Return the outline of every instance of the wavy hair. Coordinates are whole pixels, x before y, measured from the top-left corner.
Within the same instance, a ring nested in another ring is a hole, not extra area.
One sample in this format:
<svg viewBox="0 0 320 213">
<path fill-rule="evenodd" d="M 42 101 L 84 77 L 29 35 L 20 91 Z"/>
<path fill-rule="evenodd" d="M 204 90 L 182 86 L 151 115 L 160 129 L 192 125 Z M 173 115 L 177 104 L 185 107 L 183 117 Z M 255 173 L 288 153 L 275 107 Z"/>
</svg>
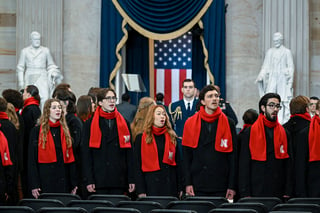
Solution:
<svg viewBox="0 0 320 213">
<path fill-rule="evenodd" d="M 15 127 L 18 131 L 20 126 L 19 119 L 15 110 L 15 108 L 13 104 L 8 102 L 7 104 L 7 108 L 6 112 L 9 118 L 9 121 L 14 124 Z"/>
<path fill-rule="evenodd" d="M 152 127 L 154 124 L 155 116 L 154 116 L 156 108 L 161 108 L 166 112 L 165 107 L 161 105 L 154 105 L 150 107 L 146 116 L 146 120 L 145 120 L 143 129 L 146 134 L 146 143 L 149 144 L 151 143 L 153 139 L 152 132 Z M 177 144 L 176 139 L 176 134 L 172 128 L 171 124 L 168 117 L 167 112 L 166 114 L 166 118 L 164 126 L 166 127 L 168 133 L 169 133 L 171 140 L 171 142 L 175 145 Z"/>
<path fill-rule="evenodd" d="M 40 118 L 40 124 L 42 127 L 42 142 L 43 140 L 42 146 L 44 150 L 45 146 L 45 145 L 47 141 L 47 135 L 50 130 L 49 121 L 51 104 L 54 102 L 58 102 L 60 106 L 60 101 L 57 99 L 48 99 L 45 103 L 43 108 L 43 112 Z M 67 144 L 67 146 L 69 149 L 72 145 L 72 140 L 70 134 L 69 129 L 66 123 L 65 117 L 62 109 L 61 111 L 61 115 L 60 120 L 59 120 L 65 135 L 65 139 Z"/>
<path fill-rule="evenodd" d="M 140 99 L 137 111 L 133 120 L 133 121 L 130 126 L 131 127 L 132 137 L 133 141 L 135 141 L 136 136 L 141 133 L 143 132 L 144 120 L 145 122 L 146 116 L 150 107 L 151 106 L 156 105 L 155 101 L 150 97 L 144 97 Z"/>
<path fill-rule="evenodd" d="M 77 103 L 77 114 L 80 119 L 84 121 L 86 120 L 93 114 L 92 109 L 92 100 L 91 96 L 87 95 L 83 95 L 79 97 Z"/>
</svg>

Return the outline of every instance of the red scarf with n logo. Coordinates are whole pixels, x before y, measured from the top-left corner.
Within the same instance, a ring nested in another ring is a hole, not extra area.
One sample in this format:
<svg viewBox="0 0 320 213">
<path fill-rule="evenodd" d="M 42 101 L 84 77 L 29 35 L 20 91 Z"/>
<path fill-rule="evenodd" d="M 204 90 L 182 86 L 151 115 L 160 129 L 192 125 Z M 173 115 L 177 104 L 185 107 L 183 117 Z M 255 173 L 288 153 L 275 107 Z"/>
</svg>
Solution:
<svg viewBox="0 0 320 213">
<path fill-rule="evenodd" d="M 290 158 L 289 157 L 287 149 L 288 149 L 287 144 L 287 136 L 285 130 L 280 124 L 278 120 L 274 122 L 267 120 L 267 118 L 261 113 L 258 118 L 256 122 L 252 125 L 250 134 L 249 145 L 252 160 L 262 161 L 266 161 L 266 143 L 265 130 L 264 125 L 270 128 L 273 128 L 274 133 L 274 137 L 273 140 L 274 146 L 275 158 L 280 159 Z"/>
<path fill-rule="evenodd" d="M 113 112 L 109 112 L 109 113 L 103 111 L 101 107 L 99 105 L 96 110 L 93 116 L 91 125 L 90 134 L 89 147 L 94 148 L 100 148 L 102 135 L 99 123 L 99 117 L 102 117 L 106 119 L 116 119 L 116 121 L 118 133 L 120 148 L 131 148 L 130 137 L 130 133 L 126 122 L 122 115 L 118 112 L 116 108 Z"/>
<path fill-rule="evenodd" d="M 141 151 L 142 171 L 145 172 L 149 172 L 156 171 L 160 170 L 159 160 L 157 146 L 155 139 L 153 138 L 152 142 L 149 144 L 146 143 L 146 133 L 144 132 L 142 136 L 141 145 Z M 152 134 L 159 135 L 165 134 L 165 146 L 163 158 L 162 162 L 169 165 L 174 166 L 176 165 L 175 158 L 176 149 L 175 145 L 171 142 L 171 139 L 169 134 L 167 131 L 166 127 L 158 128 L 157 128 L 153 126 L 152 129 Z"/>
<path fill-rule="evenodd" d="M 183 134 L 182 145 L 187 146 L 195 149 L 198 145 L 201 128 L 201 119 L 207 122 L 212 123 L 218 119 L 217 131 L 215 141 L 215 150 L 219 152 L 233 152 L 233 147 L 232 136 L 227 116 L 223 112 L 219 106 L 214 113 L 210 115 L 206 113 L 204 108 L 205 107 L 201 106 L 200 111 L 188 119 L 185 124 Z"/>
<path fill-rule="evenodd" d="M 309 160 L 310 162 L 315 161 L 320 161 L 320 139 L 319 135 L 320 131 L 320 117 L 317 115 L 315 115 L 312 119 L 310 124 L 309 133 Z"/>
<path fill-rule="evenodd" d="M 56 151 L 53 137 L 50 130 L 47 134 L 47 141 L 45 145 L 45 148 L 41 147 L 43 146 L 43 139 L 42 126 L 40 126 L 39 138 L 38 145 L 38 162 L 41 163 L 50 163 L 57 162 Z M 49 123 L 50 127 L 60 127 L 61 143 L 64 161 L 64 163 L 71 163 L 75 161 L 73 153 L 72 145 L 69 149 L 67 146 L 65 135 L 62 127 L 59 121 L 58 120 L 55 124 L 49 120 Z"/>
<path fill-rule="evenodd" d="M 2 164 L 2 166 L 6 166 L 13 165 L 12 160 L 11 162 L 10 154 L 9 150 L 8 143 L 7 139 L 2 131 L 0 129 L 0 152 Z M 1 128 L 1 123 L 0 126 Z"/>
</svg>

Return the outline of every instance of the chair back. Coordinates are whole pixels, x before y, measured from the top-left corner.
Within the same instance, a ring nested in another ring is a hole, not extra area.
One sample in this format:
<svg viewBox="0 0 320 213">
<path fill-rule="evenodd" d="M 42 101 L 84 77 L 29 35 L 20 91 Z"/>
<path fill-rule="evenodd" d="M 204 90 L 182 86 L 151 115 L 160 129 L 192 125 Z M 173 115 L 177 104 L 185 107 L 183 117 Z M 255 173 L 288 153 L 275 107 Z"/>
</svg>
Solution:
<svg viewBox="0 0 320 213">
<path fill-rule="evenodd" d="M 307 212 L 316 213 L 320 213 L 320 206 L 316 204 L 301 204 L 291 203 L 287 203 L 285 204 L 279 204 L 275 206 L 272 210 L 273 211 L 294 211 Z"/>
<path fill-rule="evenodd" d="M 213 203 L 217 207 L 221 206 L 220 205 L 224 203 L 228 203 L 228 200 L 224 197 L 207 196 L 188 196 L 184 199 L 186 200 L 190 200 L 203 201 L 209 201 Z"/>
<path fill-rule="evenodd" d="M 18 202 L 18 206 L 27 206 L 31 208 L 35 211 L 38 211 L 40 208 L 45 207 L 64 207 L 64 205 L 61 201 L 53 199 L 22 199 Z"/>
<path fill-rule="evenodd" d="M 88 200 L 104 200 L 112 202 L 115 206 L 121 201 L 130 201 L 130 198 L 128 196 L 124 195 L 120 195 L 104 194 L 93 194 L 88 197 Z"/>
<path fill-rule="evenodd" d="M 36 212 L 39 213 L 87 213 L 89 212 L 84 209 L 79 207 L 44 207 L 40 209 Z"/>
<path fill-rule="evenodd" d="M 145 197 L 141 197 L 136 200 L 139 201 L 152 201 L 160 203 L 163 207 L 164 208 L 166 208 L 169 202 L 174 201 L 178 201 L 178 198 L 177 197 L 169 196 L 147 196 Z"/>
<path fill-rule="evenodd" d="M 80 207 L 84 209 L 89 212 L 91 212 L 94 208 L 99 207 L 114 207 L 113 203 L 109 202 L 111 201 L 99 200 L 71 200 L 67 205 L 67 207 Z"/>
<path fill-rule="evenodd" d="M 155 209 L 150 212 L 151 213 L 197 213 L 197 212 L 193 210 L 189 210 L 175 209 Z"/>
<path fill-rule="evenodd" d="M 0 212 L 13 213 L 35 213 L 35 211 L 31 208 L 27 206 L 0 206 Z"/>
<path fill-rule="evenodd" d="M 217 209 L 213 209 L 208 212 L 209 213 L 259 213 L 255 210 L 251 209 L 236 209 L 220 208 L 215 208 Z"/>
<path fill-rule="evenodd" d="M 95 208 L 90 212 L 95 213 L 141 213 L 138 209 L 130 208 L 111 207 L 99 207 Z"/>
<path fill-rule="evenodd" d="M 256 203 L 256 202 L 264 204 L 268 209 L 270 212 L 273 208 L 273 207 L 277 205 L 282 203 L 281 199 L 277 197 L 243 197 L 245 198 L 240 198 L 238 201 L 238 203 Z"/>
<path fill-rule="evenodd" d="M 255 210 L 259 213 L 267 213 L 269 212 L 267 207 L 264 204 L 260 203 L 225 203 L 220 206 L 220 208 L 237 209 L 251 209 Z"/>
<path fill-rule="evenodd" d="M 312 197 L 314 198 L 308 197 L 304 197 L 306 198 L 293 198 L 289 199 L 287 203 L 298 204 L 316 204 L 320 205 L 320 197 Z"/>
<path fill-rule="evenodd" d="M 173 201 L 168 204 L 167 208 L 170 209 L 178 209 L 189 210 L 193 210 L 197 212 L 206 213 L 213 209 L 217 207 L 211 202 L 209 201 L 200 201 L 190 200 L 188 201 L 184 200 L 182 201 Z"/>
<path fill-rule="evenodd" d="M 137 209 L 142 213 L 149 213 L 151 210 L 156 209 L 161 209 L 163 208 L 160 203 L 152 201 L 120 201 L 118 205 L 118 207 L 125 208 L 132 208 Z"/>
<path fill-rule="evenodd" d="M 78 195 L 76 195 L 68 193 L 42 193 L 41 195 L 40 193 L 39 199 L 53 199 L 60 200 L 65 206 L 72 200 L 81 200 L 80 196 Z"/>
</svg>

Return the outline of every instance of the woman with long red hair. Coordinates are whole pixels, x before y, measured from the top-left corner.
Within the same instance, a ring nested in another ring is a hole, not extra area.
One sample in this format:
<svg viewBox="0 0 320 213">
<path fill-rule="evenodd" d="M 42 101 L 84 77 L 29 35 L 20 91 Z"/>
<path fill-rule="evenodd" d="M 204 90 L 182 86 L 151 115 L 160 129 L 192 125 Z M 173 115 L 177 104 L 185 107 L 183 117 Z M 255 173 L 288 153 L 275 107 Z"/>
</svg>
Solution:
<svg viewBox="0 0 320 213">
<path fill-rule="evenodd" d="M 50 99 L 45 102 L 42 116 L 40 118 L 40 125 L 34 127 L 31 133 L 30 138 L 28 166 L 29 188 L 31 188 L 33 197 L 38 198 L 41 192 L 52 193 L 65 193 L 70 192 L 75 195 L 77 188 L 77 177 L 75 161 L 72 146 L 72 140 L 63 114 L 62 107 L 59 100 L 55 99 Z"/>
<path fill-rule="evenodd" d="M 135 154 L 137 162 L 136 181 L 136 189 L 139 197 L 148 196 L 179 196 L 179 192 L 182 192 L 182 188 L 180 179 L 181 175 L 180 169 L 179 154 L 176 150 L 176 135 L 171 126 L 168 116 L 164 107 L 160 105 L 150 106 L 144 125 L 144 130 L 142 134 L 137 135 L 135 142 Z"/>
</svg>

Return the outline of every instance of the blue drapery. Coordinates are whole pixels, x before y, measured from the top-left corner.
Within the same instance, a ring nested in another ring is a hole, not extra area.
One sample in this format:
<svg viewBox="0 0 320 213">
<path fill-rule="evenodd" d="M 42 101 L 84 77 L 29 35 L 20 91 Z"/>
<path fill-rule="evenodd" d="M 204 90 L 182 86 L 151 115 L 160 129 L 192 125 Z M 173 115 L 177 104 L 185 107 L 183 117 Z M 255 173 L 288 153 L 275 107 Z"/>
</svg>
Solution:
<svg viewBox="0 0 320 213">
<path fill-rule="evenodd" d="M 220 85 L 222 96 L 225 97 L 225 11 L 224 0 L 215 0 L 205 12 L 201 19 L 204 27 L 203 32 L 200 30 L 194 30 L 193 49 L 193 79 L 196 83 L 197 87 L 201 89 L 206 83 L 206 71 L 203 64 L 204 57 L 201 43 L 199 39 L 200 34 L 203 33 L 204 39 L 209 55 L 208 63 L 215 78 L 215 84 Z M 134 1 L 118 0 L 119 5 L 127 9 L 126 13 L 130 16 L 133 22 L 142 26 L 148 31 L 155 33 L 169 33 L 173 31 L 181 33 L 180 29 L 189 24 L 192 19 L 203 6 L 207 0 L 188 1 L 158 0 L 153 0 L 143 1 L 145 0 Z M 109 86 L 109 76 L 117 61 L 115 54 L 116 47 L 123 35 L 121 28 L 122 18 L 112 2 L 103 0 L 102 5 L 101 30 L 101 56 L 100 87 L 105 87 Z M 149 72 L 148 39 L 138 38 L 142 36 L 137 33 L 129 33 L 129 37 L 130 45 L 127 45 L 127 59 L 126 63 L 127 73 L 134 73 L 141 74 L 148 91 L 149 91 Z M 180 13 L 174 13 L 179 9 L 184 8 Z M 151 13 L 147 11 L 156 11 L 161 13 Z M 132 31 L 131 27 L 126 26 L 129 31 Z M 141 28 L 136 30 L 141 34 Z M 151 95 L 148 92 L 142 96 Z M 143 34 L 144 37 L 153 36 Z M 136 36 L 130 38 L 130 34 Z M 168 9 L 169 7 L 177 9 Z M 180 5 L 182 1 L 184 4 Z M 187 9 L 188 6 L 192 8 Z"/>
<path fill-rule="evenodd" d="M 123 0 L 116 0 L 130 18 L 139 25 L 149 31 L 157 33 L 166 33 L 175 31 L 185 26 L 196 16 L 208 0 L 191 0 L 186 1 L 176 0 L 137 0 L 133 1 Z"/>
</svg>

